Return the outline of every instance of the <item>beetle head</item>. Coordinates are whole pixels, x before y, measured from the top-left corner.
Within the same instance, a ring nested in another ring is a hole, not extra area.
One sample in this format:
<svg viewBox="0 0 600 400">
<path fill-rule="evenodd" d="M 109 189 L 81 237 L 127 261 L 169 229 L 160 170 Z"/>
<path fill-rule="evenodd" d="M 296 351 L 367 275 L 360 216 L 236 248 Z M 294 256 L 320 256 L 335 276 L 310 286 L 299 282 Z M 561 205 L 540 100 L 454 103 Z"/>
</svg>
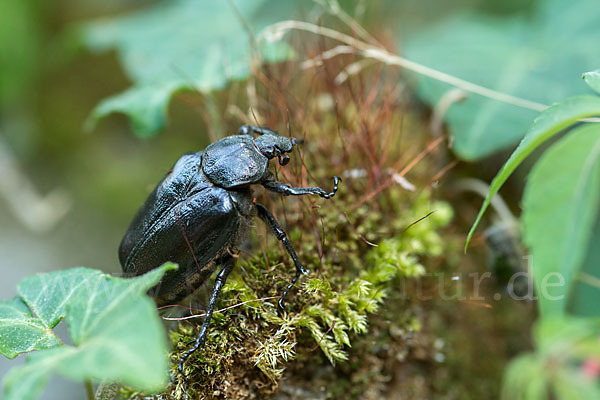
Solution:
<svg viewBox="0 0 600 400">
<path fill-rule="evenodd" d="M 261 153 L 269 159 L 277 157 L 280 165 L 285 165 L 290 161 L 290 157 L 284 153 L 291 152 L 293 145 L 296 144 L 296 139 L 285 137 L 270 132 L 262 135 L 255 139 L 255 143 Z"/>
</svg>

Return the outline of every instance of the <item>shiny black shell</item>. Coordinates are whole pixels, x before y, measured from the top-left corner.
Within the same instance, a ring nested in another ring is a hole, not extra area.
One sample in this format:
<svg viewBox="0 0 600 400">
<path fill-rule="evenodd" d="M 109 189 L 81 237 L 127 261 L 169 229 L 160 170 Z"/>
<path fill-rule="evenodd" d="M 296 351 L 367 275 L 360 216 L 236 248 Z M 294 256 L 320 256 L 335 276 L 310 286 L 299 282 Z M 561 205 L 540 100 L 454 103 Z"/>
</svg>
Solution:
<svg viewBox="0 0 600 400">
<path fill-rule="evenodd" d="M 267 159 L 259 153 L 265 162 L 247 152 L 247 141 L 231 142 L 227 139 L 240 137 L 234 135 L 212 145 L 203 152 L 186 154 L 182 156 L 149 196 L 132 221 L 120 245 L 119 259 L 126 274 L 140 275 L 169 261 L 179 264 L 179 270 L 168 272 L 154 290 L 158 305 L 172 303 L 184 298 L 208 279 L 215 268 L 214 261 L 233 248 L 248 224 L 249 217 L 255 212 L 248 184 L 260 179 L 266 170 Z M 252 171 L 244 166 L 255 165 L 259 171 Z M 203 169 L 209 170 L 206 175 Z"/>
<path fill-rule="evenodd" d="M 248 135 L 238 135 L 227 137 L 210 145 L 204 150 L 202 158 L 202 169 L 204 173 L 212 182 L 221 187 L 228 189 L 259 182 L 267 170 L 268 164 L 268 158 L 261 154 L 252 137 Z"/>
</svg>

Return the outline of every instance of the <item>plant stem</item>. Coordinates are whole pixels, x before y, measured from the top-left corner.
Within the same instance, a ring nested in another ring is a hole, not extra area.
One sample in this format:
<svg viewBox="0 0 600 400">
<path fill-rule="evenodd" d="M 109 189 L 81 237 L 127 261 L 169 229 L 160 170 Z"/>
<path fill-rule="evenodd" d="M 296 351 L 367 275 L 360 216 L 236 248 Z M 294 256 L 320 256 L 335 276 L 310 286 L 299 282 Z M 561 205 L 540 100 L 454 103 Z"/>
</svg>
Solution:
<svg viewBox="0 0 600 400">
<path fill-rule="evenodd" d="M 93 388 L 92 384 L 90 380 L 86 380 L 84 384 L 86 389 L 87 397 L 88 400 L 95 400 L 95 397 Z"/>
</svg>

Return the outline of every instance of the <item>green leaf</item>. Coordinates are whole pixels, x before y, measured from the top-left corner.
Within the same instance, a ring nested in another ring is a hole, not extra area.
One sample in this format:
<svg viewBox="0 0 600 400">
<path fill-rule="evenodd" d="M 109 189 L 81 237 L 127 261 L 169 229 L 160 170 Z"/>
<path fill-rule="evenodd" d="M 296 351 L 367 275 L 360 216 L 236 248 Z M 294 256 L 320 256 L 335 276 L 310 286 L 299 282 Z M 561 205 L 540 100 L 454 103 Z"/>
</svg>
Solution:
<svg viewBox="0 0 600 400">
<path fill-rule="evenodd" d="M 53 329 L 66 315 L 66 306 L 69 302 L 74 292 L 82 285 L 86 285 L 91 281 L 102 279 L 103 273 L 100 271 L 83 268 L 76 268 L 55 273 L 35 275 L 25 279 L 18 284 L 17 288 L 20 296 L 30 309 L 48 329 Z"/>
<path fill-rule="evenodd" d="M 506 370 L 503 382 L 501 400 L 546 400 L 548 397 L 547 382 L 548 379 L 547 372 L 540 360 L 535 354 L 529 353 L 518 357 L 510 363 Z"/>
<path fill-rule="evenodd" d="M 165 125 L 168 106 L 171 97 L 175 92 L 181 90 L 190 89 L 192 88 L 180 83 L 168 83 L 163 86 L 154 85 L 139 87 L 133 87 L 121 93 L 102 100 L 95 108 L 86 122 L 86 130 L 91 130 L 97 121 L 107 115 L 114 112 L 120 112 L 125 114 L 129 117 L 133 131 L 140 137 L 148 137 L 152 136 Z"/>
<path fill-rule="evenodd" d="M 435 26 L 427 26 L 423 33 L 409 37 L 403 48 L 405 56 L 409 59 L 482 86 L 538 103 L 549 104 L 559 99 L 585 92 L 587 88 L 574 78 L 580 75 L 580 71 L 596 68 L 600 63 L 600 53 L 589 50 L 589 44 L 600 42 L 600 21 L 596 0 L 582 0 L 571 2 L 560 0 L 539 1 L 537 11 L 530 16 L 500 17 L 472 13 L 452 16 Z M 467 160 L 475 160 L 512 145 L 522 137 L 537 111 L 523 108 L 489 99 L 473 94 L 463 101 L 451 106 L 446 116 L 453 140 L 452 145 L 453 151 L 460 157 Z M 434 107 L 452 86 L 426 77 L 419 77 L 417 90 L 419 95 Z"/>
<path fill-rule="evenodd" d="M 556 375 L 552 382 L 553 389 L 556 394 L 556 399 L 581 400 L 600 399 L 600 388 L 595 380 L 585 376 L 579 371 L 567 371 Z"/>
<path fill-rule="evenodd" d="M 597 305 L 597 299 L 600 298 L 600 246 L 596 245 L 600 242 L 600 221 L 597 220 L 588 247 L 587 254 L 580 271 L 574 284 L 567 308 L 570 314 L 585 316 L 599 316 L 600 311 Z"/>
<path fill-rule="evenodd" d="M 516 150 L 515 150 L 491 183 L 489 192 L 481 208 L 475 221 L 468 234 L 465 245 L 465 251 L 474 232 L 478 224 L 490 203 L 493 197 L 512 173 L 530 153 L 547 140 L 564 129 L 574 124 L 581 119 L 600 115 L 600 98 L 591 96 L 576 96 L 562 101 L 550 107 L 539 115 L 534 121 Z"/>
<path fill-rule="evenodd" d="M 524 193 L 522 217 L 525 243 L 530 247 L 533 265 L 533 275 L 542 316 L 565 313 L 575 279 L 582 265 L 596 219 L 600 197 L 600 124 L 591 124 L 576 129 L 546 151 L 532 170 Z"/>
<path fill-rule="evenodd" d="M 223 88 L 229 81 L 245 79 L 250 73 L 252 50 L 266 62 L 277 62 L 293 57 L 292 49 L 284 42 L 266 43 L 252 43 L 263 28 L 283 18 L 289 18 L 294 9 L 295 2 L 267 3 L 263 0 L 232 0 L 234 7 L 227 1 L 191 0 L 170 0 L 130 15 L 98 21 L 87 25 L 83 32 L 84 42 L 93 50 L 101 51 L 116 48 L 125 71 L 134 83 L 134 87 L 122 93 L 104 100 L 93 112 L 88 123 L 91 127 L 99 119 L 113 112 L 124 112 L 131 120 L 136 133 L 141 136 L 148 136 L 155 133 L 165 125 L 168 103 L 173 93 L 182 90 L 196 89 L 204 93 Z M 253 33 L 250 37 L 248 29 Z"/>
<path fill-rule="evenodd" d="M 584 73 L 583 76 L 584 81 L 594 90 L 600 94 L 600 69 L 593 71 Z"/>
<path fill-rule="evenodd" d="M 147 290 L 156 285 L 166 271 L 177 267 L 172 264 L 166 264 L 140 277 L 126 279 L 112 277 L 91 269 L 81 268 L 34 276 L 23 281 L 18 288 L 25 303 L 38 315 L 40 323 L 54 326 L 61 318 L 65 318 L 71 339 L 75 346 L 59 346 L 33 353 L 24 365 L 11 369 L 4 379 L 4 399 L 35 399 L 41 392 L 52 373 L 58 373 L 70 379 L 80 381 L 87 380 L 120 382 L 142 391 L 150 392 L 162 390 L 168 382 L 167 342 L 162 324 L 156 311 L 154 302 L 146 295 Z"/>
<path fill-rule="evenodd" d="M 559 317 L 544 317 L 535 324 L 533 331 L 534 340 L 536 347 L 536 351 L 548 358 L 563 358 L 568 353 L 569 358 L 573 360 L 581 361 L 589 357 L 597 357 L 600 353 L 600 344 L 598 341 L 598 334 L 600 334 L 600 321 L 594 318 L 585 318 L 566 316 Z"/>
<path fill-rule="evenodd" d="M 0 302 L 0 354 L 12 359 L 21 353 L 49 348 L 60 345 L 60 343 L 58 339 L 50 329 L 38 318 L 34 318 L 31 312 L 25 303 L 20 298 L 16 297 L 11 300 Z"/>
<path fill-rule="evenodd" d="M 597 338 L 600 333 L 600 323 L 597 319 L 569 317 L 544 317 L 536 322 L 534 326 L 534 334 L 535 352 L 526 353 L 511 361 L 505 373 L 502 391 L 502 399 L 520 399 L 527 400 L 534 399 L 545 400 L 549 398 L 549 389 L 552 389 L 552 398 L 563 399 L 598 399 L 598 388 L 596 382 L 583 376 L 581 369 L 581 362 L 588 359 L 597 357 L 600 352 L 600 345 Z"/>
</svg>

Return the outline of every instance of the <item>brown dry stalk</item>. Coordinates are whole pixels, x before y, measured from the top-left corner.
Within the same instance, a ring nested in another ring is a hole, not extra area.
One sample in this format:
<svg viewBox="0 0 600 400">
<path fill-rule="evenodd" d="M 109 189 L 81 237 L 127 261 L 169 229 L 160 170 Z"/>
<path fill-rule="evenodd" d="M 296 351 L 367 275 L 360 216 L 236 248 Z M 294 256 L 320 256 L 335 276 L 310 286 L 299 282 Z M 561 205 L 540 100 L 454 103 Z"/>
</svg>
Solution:
<svg viewBox="0 0 600 400">
<path fill-rule="evenodd" d="M 492 99 L 520 107 L 537 111 L 544 111 L 549 106 L 485 87 L 415 62 L 391 53 L 382 47 L 375 46 L 335 30 L 306 22 L 293 20 L 287 20 L 269 26 L 262 32 L 262 36 L 268 40 L 279 40 L 287 31 L 298 30 L 312 33 L 341 42 L 358 50 L 357 53 L 366 58 L 374 59 L 388 65 L 398 66 L 451 85 L 468 92 L 473 93 Z"/>
</svg>

